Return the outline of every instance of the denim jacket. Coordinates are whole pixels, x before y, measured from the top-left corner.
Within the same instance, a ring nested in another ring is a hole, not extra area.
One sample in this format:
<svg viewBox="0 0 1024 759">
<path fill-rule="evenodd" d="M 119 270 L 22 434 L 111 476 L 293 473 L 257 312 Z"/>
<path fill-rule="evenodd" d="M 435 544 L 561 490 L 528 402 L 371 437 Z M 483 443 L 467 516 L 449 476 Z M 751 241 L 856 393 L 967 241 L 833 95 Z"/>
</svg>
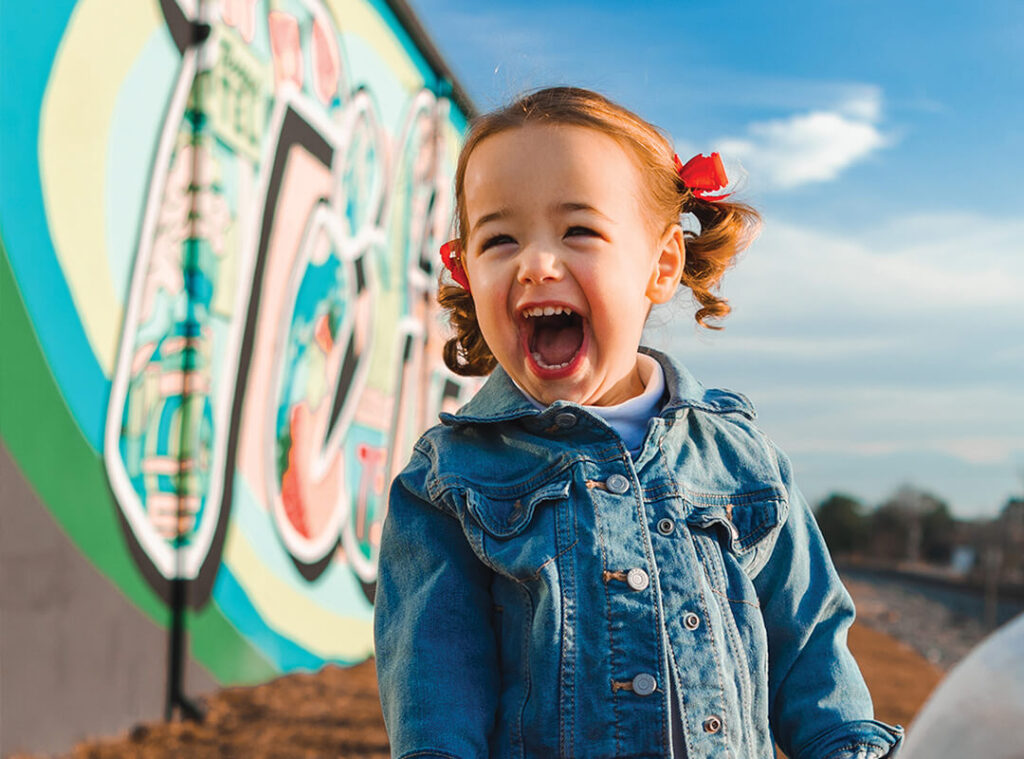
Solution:
<svg viewBox="0 0 1024 759">
<path fill-rule="evenodd" d="M 845 640 L 855 612 L 785 457 L 753 423 L 754 411 L 745 396 L 704 387 L 661 353 L 642 348 L 663 365 L 667 398 L 634 459 L 610 426 L 575 403 L 559 401 L 538 412 L 498 367 L 472 401 L 424 434 L 392 488 L 382 536 L 375 613 L 376 662 L 384 715 L 394 757 L 662 757 L 671 755 L 669 710 L 676 701 L 687 758 L 772 759 L 774 739 L 791 759 L 876 759 L 893 756 L 903 731 L 874 720 L 870 696 Z"/>
</svg>

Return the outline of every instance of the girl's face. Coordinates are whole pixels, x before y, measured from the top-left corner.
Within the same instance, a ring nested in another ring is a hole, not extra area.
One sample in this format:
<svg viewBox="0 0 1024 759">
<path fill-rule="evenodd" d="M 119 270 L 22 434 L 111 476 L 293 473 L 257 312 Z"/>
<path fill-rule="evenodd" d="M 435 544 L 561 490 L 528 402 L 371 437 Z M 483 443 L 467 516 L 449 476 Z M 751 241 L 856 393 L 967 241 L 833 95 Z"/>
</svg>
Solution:
<svg viewBox="0 0 1024 759">
<path fill-rule="evenodd" d="M 612 405 L 639 394 L 643 388 L 637 372 L 637 349 L 650 304 L 666 302 L 675 291 L 684 261 L 683 235 L 677 223 L 663 230 L 647 214 L 640 174 L 632 156 L 614 139 L 596 130 L 578 126 L 529 124 L 487 137 L 476 146 L 468 160 L 463 186 L 468 224 L 465 264 L 480 329 L 494 356 L 511 377 L 537 400 L 546 404 L 562 399 L 588 405 Z"/>
</svg>

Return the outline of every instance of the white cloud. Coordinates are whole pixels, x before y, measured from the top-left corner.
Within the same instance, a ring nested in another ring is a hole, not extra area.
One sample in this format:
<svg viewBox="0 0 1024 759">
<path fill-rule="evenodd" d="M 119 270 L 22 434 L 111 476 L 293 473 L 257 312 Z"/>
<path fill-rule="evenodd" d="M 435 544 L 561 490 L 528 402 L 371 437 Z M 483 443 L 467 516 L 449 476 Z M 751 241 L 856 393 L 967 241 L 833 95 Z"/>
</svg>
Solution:
<svg viewBox="0 0 1024 759">
<path fill-rule="evenodd" d="M 767 221 L 762 235 L 723 280 L 721 291 L 734 310 L 722 324 L 727 328 L 720 333 L 677 328 L 686 322 L 680 311 L 688 308 L 686 294 L 652 316 L 651 328 L 668 328 L 692 350 L 713 351 L 717 360 L 754 356 L 784 361 L 829 360 L 842 356 L 881 357 L 898 361 L 933 359 L 933 365 L 954 361 L 1017 370 L 1024 360 L 1024 218 L 1003 218 L 953 212 L 900 217 L 890 223 L 865 223 L 854 232 L 844 234 L 773 219 Z"/>
<path fill-rule="evenodd" d="M 970 463 L 983 464 L 993 464 L 1010 463 L 1024 451 L 1024 436 L 986 437 L 975 436 L 949 439 L 936 440 L 934 444 L 936 449 Z"/>
<path fill-rule="evenodd" d="M 882 97 L 878 88 L 865 88 L 851 94 L 831 109 L 821 109 L 792 115 L 786 118 L 755 122 L 749 125 L 744 136 L 722 138 L 715 147 L 725 156 L 740 161 L 756 180 L 772 188 L 787 189 L 810 183 L 834 180 L 843 170 L 889 144 L 890 140 L 879 128 L 882 112 Z"/>
<path fill-rule="evenodd" d="M 865 88 L 857 92 L 852 93 L 842 101 L 836 109 L 837 112 L 851 118 L 874 123 L 880 121 L 882 113 L 882 101 L 881 92 L 876 88 Z"/>
<path fill-rule="evenodd" d="M 865 223 L 862 235 L 846 236 L 769 219 L 763 234 L 746 255 L 735 272 L 727 275 L 725 291 L 743 311 L 763 310 L 762 318 L 769 318 L 782 305 L 784 314 L 837 315 L 852 322 L 862 318 L 877 324 L 879 315 L 913 320 L 951 314 L 964 320 L 991 318 L 998 308 L 1020 325 L 1024 322 L 1024 308 L 1020 307 L 1024 284 L 1024 258 L 1021 254 L 1024 237 L 1024 220 L 937 213 L 904 218 L 886 225 Z M 995 324 L 990 329 L 1010 326 Z"/>
</svg>

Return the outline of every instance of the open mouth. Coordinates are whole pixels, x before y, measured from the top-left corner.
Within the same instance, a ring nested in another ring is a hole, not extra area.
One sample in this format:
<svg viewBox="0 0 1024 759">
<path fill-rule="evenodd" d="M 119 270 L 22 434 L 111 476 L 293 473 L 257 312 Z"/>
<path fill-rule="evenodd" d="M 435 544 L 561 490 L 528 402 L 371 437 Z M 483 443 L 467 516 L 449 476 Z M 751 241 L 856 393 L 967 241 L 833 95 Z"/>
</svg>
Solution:
<svg viewBox="0 0 1024 759">
<path fill-rule="evenodd" d="M 529 354 L 540 369 L 550 371 L 556 371 L 569 368 L 580 354 L 584 341 L 583 318 L 567 306 L 541 306 L 525 309 L 522 314 L 525 319 L 525 331 L 526 344 Z"/>
</svg>

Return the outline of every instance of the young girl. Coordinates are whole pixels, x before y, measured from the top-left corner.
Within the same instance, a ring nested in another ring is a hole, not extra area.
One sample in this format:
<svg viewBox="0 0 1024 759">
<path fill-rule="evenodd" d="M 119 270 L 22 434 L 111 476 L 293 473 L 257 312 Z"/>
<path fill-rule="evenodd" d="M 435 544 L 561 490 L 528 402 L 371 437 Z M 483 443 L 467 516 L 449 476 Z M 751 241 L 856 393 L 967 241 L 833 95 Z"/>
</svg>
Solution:
<svg viewBox="0 0 1024 759">
<path fill-rule="evenodd" d="M 474 399 L 419 439 L 409 464 L 393 483 L 381 545 L 375 619 L 377 669 L 384 714 L 394 757 L 720 757 L 770 759 L 775 739 L 791 759 L 874 759 L 892 756 L 903 731 L 873 720 L 870 697 L 845 640 L 855 612 L 784 456 L 756 426 L 750 402 L 735 392 L 706 389 L 666 355 L 638 345 L 649 310 L 685 285 L 700 303 L 696 321 L 724 316 L 730 308 L 710 291 L 756 230 L 757 213 L 716 193 L 727 183 L 717 155 L 681 164 L 664 137 L 646 121 L 597 94 L 572 87 L 538 91 L 473 122 L 455 173 L 459 237 L 441 250 L 456 283 L 440 289 L 456 333 L 445 347 L 445 362 L 457 373 L 490 376 Z M 682 231 L 681 214 L 697 217 L 700 234 Z"/>
</svg>

